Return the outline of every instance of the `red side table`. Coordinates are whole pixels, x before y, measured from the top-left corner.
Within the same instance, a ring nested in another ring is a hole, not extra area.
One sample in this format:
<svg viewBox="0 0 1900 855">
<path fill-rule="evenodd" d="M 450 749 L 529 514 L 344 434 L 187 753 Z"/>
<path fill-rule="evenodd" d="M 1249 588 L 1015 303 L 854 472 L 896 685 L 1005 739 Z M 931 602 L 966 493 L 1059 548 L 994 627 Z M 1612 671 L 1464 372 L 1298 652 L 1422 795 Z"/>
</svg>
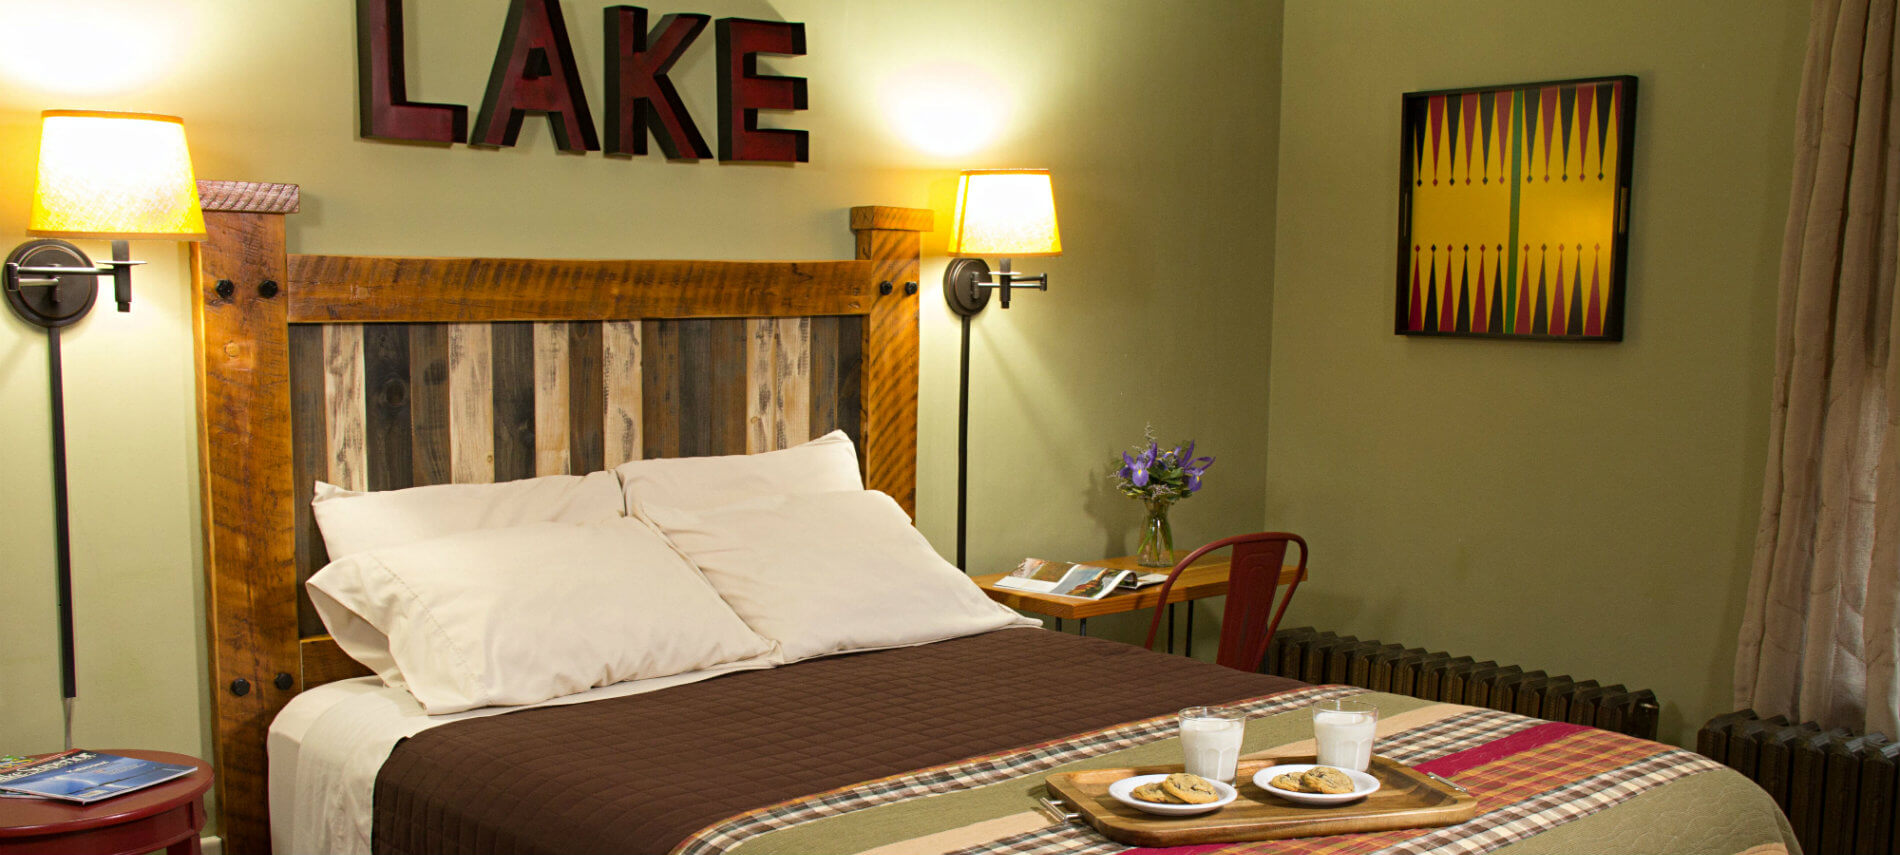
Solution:
<svg viewBox="0 0 1900 855">
<path fill-rule="evenodd" d="M 169 855 L 200 855 L 200 834 L 206 820 L 203 797 L 213 780 L 210 765 L 186 755 L 160 751 L 112 749 L 103 753 L 195 767 L 189 775 L 86 806 L 53 800 L 0 798 L 0 855 L 138 855 L 163 850 Z"/>
</svg>

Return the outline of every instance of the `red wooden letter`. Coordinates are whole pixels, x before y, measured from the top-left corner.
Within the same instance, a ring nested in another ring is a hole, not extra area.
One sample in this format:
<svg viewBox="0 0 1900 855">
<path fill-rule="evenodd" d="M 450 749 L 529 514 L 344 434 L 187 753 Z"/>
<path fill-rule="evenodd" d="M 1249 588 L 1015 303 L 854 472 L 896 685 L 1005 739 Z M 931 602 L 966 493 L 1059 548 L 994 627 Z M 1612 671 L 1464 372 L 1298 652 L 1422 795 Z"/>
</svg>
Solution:
<svg viewBox="0 0 1900 855">
<path fill-rule="evenodd" d="M 730 161 L 808 162 L 808 131 L 785 129 L 760 129 L 757 124 L 759 109 L 807 110 L 806 79 L 797 77 L 763 76 L 757 73 L 757 54 L 805 55 L 804 24 L 735 18 L 721 18 L 717 23 L 718 105 L 720 113 L 720 160 Z"/>
<path fill-rule="evenodd" d="M 529 112 L 546 113 L 558 148 L 575 154 L 600 148 L 560 9 L 559 0 L 513 0 L 474 131 L 473 145 L 514 146 L 523 117 Z"/>
<path fill-rule="evenodd" d="M 605 8 L 607 106 L 606 111 L 606 154 L 646 155 L 649 127 L 667 159 L 704 159 L 712 154 L 667 74 L 711 19 L 704 14 L 669 14 L 649 33 L 646 26 L 647 10 L 633 6 L 613 6 Z"/>
<path fill-rule="evenodd" d="M 357 0 L 359 111 L 359 133 L 363 138 L 450 143 L 467 141 L 466 107 L 462 105 L 411 102 L 407 100 L 401 0 Z"/>
</svg>

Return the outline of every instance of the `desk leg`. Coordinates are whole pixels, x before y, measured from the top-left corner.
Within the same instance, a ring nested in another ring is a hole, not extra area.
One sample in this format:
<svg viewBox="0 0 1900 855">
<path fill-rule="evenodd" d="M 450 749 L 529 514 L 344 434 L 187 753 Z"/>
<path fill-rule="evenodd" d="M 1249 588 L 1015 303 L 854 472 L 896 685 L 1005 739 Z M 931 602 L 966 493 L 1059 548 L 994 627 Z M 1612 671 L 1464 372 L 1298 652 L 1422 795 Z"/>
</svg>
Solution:
<svg viewBox="0 0 1900 855">
<path fill-rule="evenodd" d="M 1053 618 L 1055 631 L 1059 632 L 1063 631 L 1063 619 L 1058 617 Z"/>
<path fill-rule="evenodd" d="M 1186 631 L 1187 637 L 1185 643 L 1185 655 L 1192 658 L 1193 654 L 1194 624 L 1195 611 L 1194 604 L 1191 600 L 1188 604 L 1188 609 L 1186 623 Z"/>
<path fill-rule="evenodd" d="M 1080 635 L 1087 636 L 1087 618 L 1078 618 L 1079 629 Z"/>
<path fill-rule="evenodd" d="M 1178 603 L 1172 603 L 1168 605 L 1167 635 L 1166 653 L 1173 654 L 1174 650 L 1176 633 L 1175 624 L 1175 619 Z"/>
</svg>

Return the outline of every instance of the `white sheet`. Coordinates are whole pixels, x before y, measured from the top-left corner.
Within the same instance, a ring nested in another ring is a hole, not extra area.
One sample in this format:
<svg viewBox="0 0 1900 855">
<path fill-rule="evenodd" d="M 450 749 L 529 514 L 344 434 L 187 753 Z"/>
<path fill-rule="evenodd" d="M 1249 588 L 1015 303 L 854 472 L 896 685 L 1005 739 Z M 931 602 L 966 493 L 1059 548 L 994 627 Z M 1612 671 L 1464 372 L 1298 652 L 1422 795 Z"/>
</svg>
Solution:
<svg viewBox="0 0 1900 855">
<path fill-rule="evenodd" d="M 384 687 L 376 677 L 364 677 L 317 686 L 294 697 L 272 722 L 268 735 L 269 803 L 273 851 L 303 855 L 327 853 L 366 853 L 370 852 L 373 790 L 379 768 L 400 740 L 433 727 L 457 721 L 541 707 L 585 702 L 644 693 L 736 672 L 773 667 L 769 659 L 763 658 L 685 674 L 616 684 L 531 705 L 487 708 L 429 717 L 406 689 Z"/>
</svg>

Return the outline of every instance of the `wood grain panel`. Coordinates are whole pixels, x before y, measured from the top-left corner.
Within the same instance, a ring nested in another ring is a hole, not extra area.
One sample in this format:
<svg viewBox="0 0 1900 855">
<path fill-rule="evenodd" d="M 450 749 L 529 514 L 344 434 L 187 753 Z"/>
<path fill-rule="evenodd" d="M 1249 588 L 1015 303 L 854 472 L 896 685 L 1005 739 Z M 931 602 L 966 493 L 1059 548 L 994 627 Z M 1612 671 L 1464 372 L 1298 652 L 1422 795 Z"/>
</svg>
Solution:
<svg viewBox="0 0 1900 855">
<path fill-rule="evenodd" d="M 449 324 L 415 324 L 407 327 L 409 334 L 409 389 L 410 399 L 412 483 L 416 485 L 444 484 L 453 482 L 453 456 L 450 437 L 451 406 L 449 360 Z"/>
<path fill-rule="evenodd" d="M 850 214 L 850 226 L 855 231 L 878 229 L 915 232 L 930 232 L 934 226 L 934 212 L 930 210 L 884 206 L 861 206 L 852 208 Z"/>
<path fill-rule="evenodd" d="M 313 686 L 344 679 L 374 675 L 372 671 L 359 663 L 344 652 L 331 636 L 319 633 L 303 638 L 299 645 L 302 668 L 307 685 Z"/>
<path fill-rule="evenodd" d="M 771 414 L 777 394 L 778 380 L 776 376 L 777 326 L 773 319 L 756 319 L 745 321 L 747 338 L 746 355 L 746 453 L 757 453 L 783 447 L 774 444 L 775 437 L 771 422 Z"/>
<path fill-rule="evenodd" d="M 746 453 L 783 449 L 809 439 L 811 383 L 811 318 L 750 319 L 745 322 L 747 333 L 746 364 Z"/>
<path fill-rule="evenodd" d="M 861 470 L 864 462 L 864 450 L 862 427 L 862 379 L 863 369 L 862 350 L 865 338 L 866 321 L 864 317 L 840 317 L 838 328 L 837 428 L 853 437 L 859 451 Z"/>
<path fill-rule="evenodd" d="M 362 326 L 365 409 L 365 453 L 367 464 L 367 488 L 371 490 L 391 490 L 414 486 L 413 443 L 410 390 L 410 334 L 406 327 L 379 324 Z"/>
<path fill-rule="evenodd" d="M 604 451 L 603 468 L 611 468 L 630 460 L 640 459 L 643 453 L 643 352 L 641 339 L 643 324 L 637 321 L 606 321 L 602 326 L 604 400 Z"/>
<path fill-rule="evenodd" d="M 700 375 L 710 377 L 703 400 L 709 422 L 707 437 L 709 444 L 701 454 L 722 455 L 744 454 L 746 450 L 746 336 L 745 321 L 737 319 L 720 319 L 711 321 L 707 359 L 711 362 Z"/>
<path fill-rule="evenodd" d="M 569 437 L 570 471 L 575 474 L 584 474 L 604 469 L 605 398 L 603 324 L 592 322 L 569 323 L 569 342 L 568 346 L 570 394 L 568 431 Z"/>
<path fill-rule="evenodd" d="M 364 381 L 363 331 L 361 325 L 332 325 L 323 328 L 325 368 L 326 434 L 329 444 L 327 459 L 328 481 L 345 489 L 360 491 L 368 489 Z"/>
<path fill-rule="evenodd" d="M 671 420 L 676 423 L 673 429 L 678 438 L 678 446 L 674 456 L 701 456 L 717 454 L 714 438 L 715 417 L 713 402 L 717 397 L 713 389 L 713 320 L 685 320 L 676 322 L 660 321 L 663 336 L 668 328 L 677 327 L 677 354 L 672 364 L 677 373 L 677 404 Z"/>
<path fill-rule="evenodd" d="M 492 399 L 494 448 L 494 480 L 504 481 L 535 477 L 535 412 L 534 343 L 533 324 L 516 322 L 491 324 L 492 387 L 489 391 Z"/>
<path fill-rule="evenodd" d="M 690 322 L 666 323 L 659 321 L 644 321 L 642 326 L 643 362 L 642 388 L 643 408 L 643 459 L 683 456 L 680 432 L 681 413 L 684 408 L 681 385 L 682 335 Z"/>
<path fill-rule="evenodd" d="M 295 564 L 298 570 L 296 591 L 303 592 L 302 584 L 314 570 L 328 563 L 327 551 L 311 510 L 314 482 L 328 478 L 323 338 L 323 328 L 313 325 L 292 325 L 288 331 L 290 404 L 293 456 L 293 501 L 295 512 Z M 298 631 L 305 635 L 323 632 L 322 623 L 307 596 L 298 595 Z"/>
<path fill-rule="evenodd" d="M 290 318 L 298 322 L 469 322 L 523 320 L 575 321 L 639 318 L 752 317 L 865 313 L 876 296 L 879 269 L 862 261 L 611 261 L 290 255 Z"/>
<path fill-rule="evenodd" d="M 261 213 L 280 214 L 295 213 L 299 211 L 300 195 L 299 186 L 295 184 L 255 182 L 201 180 L 196 182 L 202 210 L 207 212 Z"/>
<path fill-rule="evenodd" d="M 905 510 L 915 516 L 918 320 L 917 295 L 906 295 L 903 283 L 918 281 L 920 240 L 917 231 L 884 228 L 858 228 L 857 233 L 857 256 L 875 261 L 878 278 L 895 284 L 892 293 L 878 297 L 871 310 L 865 352 L 877 355 L 865 368 L 862 378 L 862 446 L 867 486 L 891 494 Z M 854 222 L 891 222 L 891 218 L 854 209 Z"/>
<path fill-rule="evenodd" d="M 571 428 L 569 416 L 571 401 L 569 350 L 569 325 L 565 323 L 532 323 L 531 369 L 533 374 L 534 452 L 534 475 L 539 476 L 560 475 L 569 473 Z"/>
<path fill-rule="evenodd" d="M 804 442 L 813 437 L 810 420 L 811 376 L 811 318 L 781 318 L 773 320 L 778 332 L 775 356 L 775 374 L 778 390 L 772 413 L 777 447 L 784 448 Z"/>
<path fill-rule="evenodd" d="M 490 483 L 495 477 L 494 435 L 492 333 L 489 324 L 452 324 L 448 332 L 448 389 L 450 401 L 450 437 L 453 483 Z"/>
<path fill-rule="evenodd" d="M 270 849 L 266 786 L 265 733 L 269 721 L 301 687 L 297 626 L 290 373 L 285 299 L 263 298 L 255 288 L 240 288 L 229 301 L 215 293 L 220 278 L 241 282 L 284 281 L 285 236 L 283 215 L 206 212 L 207 240 L 192 244 L 194 347 L 199 370 L 200 466 L 205 542 L 207 617 L 213 636 L 209 644 L 220 834 L 227 852 L 265 852 Z M 291 689 L 278 691 L 270 682 L 277 673 L 292 675 Z M 227 688 L 240 677 L 256 689 L 239 696 Z"/>
<path fill-rule="evenodd" d="M 823 435 L 837 427 L 837 351 L 838 317 L 818 317 L 810 319 L 809 335 L 810 384 L 807 418 L 810 433 L 814 436 Z"/>
</svg>

